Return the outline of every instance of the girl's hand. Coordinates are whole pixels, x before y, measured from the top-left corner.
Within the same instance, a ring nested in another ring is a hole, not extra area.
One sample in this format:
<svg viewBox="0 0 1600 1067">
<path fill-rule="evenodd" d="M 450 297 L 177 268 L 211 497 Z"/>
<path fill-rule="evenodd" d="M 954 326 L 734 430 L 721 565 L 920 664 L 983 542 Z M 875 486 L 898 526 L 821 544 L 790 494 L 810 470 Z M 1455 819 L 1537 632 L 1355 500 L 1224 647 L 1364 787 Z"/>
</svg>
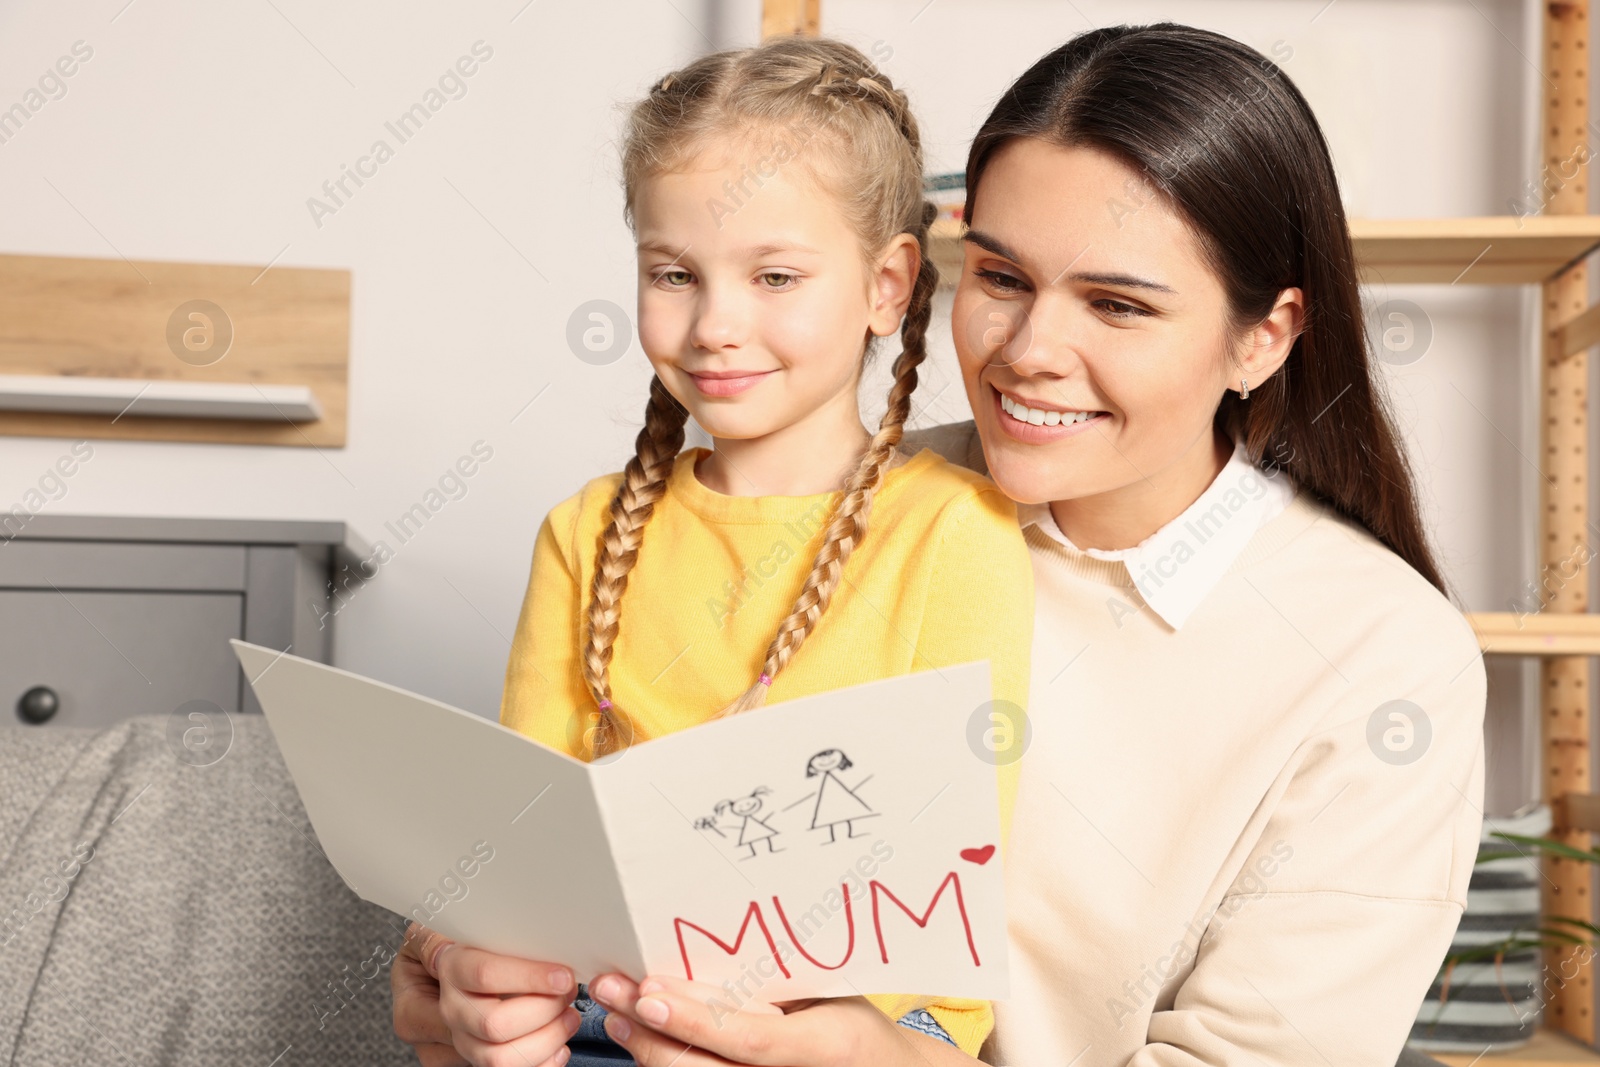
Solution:
<svg viewBox="0 0 1600 1067">
<path fill-rule="evenodd" d="M 501 1067 L 510 1063 L 522 1067 L 562 1067 L 569 1055 L 565 1044 L 578 1027 L 580 1016 L 570 1003 L 576 987 L 572 972 L 564 966 L 502 955 L 458 944 L 414 922 L 391 969 L 395 1033 L 414 1048 L 423 1067 Z"/>
<path fill-rule="evenodd" d="M 412 1046 L 422 1067 L 463 1067 L 467 1063 L 455 1050 L 451 1033 L 440 1012 L 440 985 L 430 967 L 435 953 L 450 941 L 443 936 L 413 921 L 391 966 L 391 989 L 393 1005 L 393 1028 L 398 1037 Z"/>
<path fill-rule="evenodd" d="M 640 1067 L 727 1067 L 730 1063 L 762 1067 L 837 1067 L 854 1064 L 882 1067 L 971 1067 L 978 1062 L 953 1046 L 896 1025 L 862 997 L 795 1002 L 782 1009 L 754 1002 L 733 1011 L 726 993 L 718 987 L 674 978 L 647 978 L 637 986 L 623 976 L 614 974 L 599 977 L 589 987 L 591 995 L 609 1011 L 605 1026 L 611 1037 L 628 1050 Z"/>
</svg>

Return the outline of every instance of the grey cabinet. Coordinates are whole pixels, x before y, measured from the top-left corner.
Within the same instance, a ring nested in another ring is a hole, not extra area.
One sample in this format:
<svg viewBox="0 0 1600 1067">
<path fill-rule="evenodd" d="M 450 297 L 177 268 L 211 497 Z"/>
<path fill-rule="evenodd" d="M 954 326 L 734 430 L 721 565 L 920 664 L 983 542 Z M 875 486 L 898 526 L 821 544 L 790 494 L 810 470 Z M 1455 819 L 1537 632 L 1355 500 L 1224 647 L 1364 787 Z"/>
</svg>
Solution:
<svg viewBox="0 0 1600 1067">
<path fill-rule="evenodd" d="M 133 714 L 170 713 L 192 700 L 206 701 L 228 711 L 260 712 L 227 641 L 234 637 L 330 663 L 337 609 L 363 580 L 362 563 L 371 553 L 341 522 L 133 518 L 37 515 L 10 536 L 0 536 L 0 696 L 9 714 L 26 723 L 42 717 L 42 725 L 107 725 Z"/>
</svg>

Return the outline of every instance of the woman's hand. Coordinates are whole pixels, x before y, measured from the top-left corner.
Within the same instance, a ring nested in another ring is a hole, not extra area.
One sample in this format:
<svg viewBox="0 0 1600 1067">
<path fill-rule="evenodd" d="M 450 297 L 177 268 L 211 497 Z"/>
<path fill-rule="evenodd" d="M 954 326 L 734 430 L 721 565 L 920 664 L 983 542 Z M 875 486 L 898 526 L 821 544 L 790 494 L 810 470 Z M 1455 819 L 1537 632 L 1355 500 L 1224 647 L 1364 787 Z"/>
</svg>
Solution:
<svg viewBox="0 0 1600 1067">
<path fill-rule="evenodd" d="M 622 975 L 599 976 L 589 987 L 590 995 L 608 1009 L 606 1031 L 633 1056 L 640 1067 L 727 1067 L 730 1063 L 763 1067 L 838 1067 L 849 1064 L 891 1067 L 968 1067 L 979 1062 L 946 1043 L 895 1024 L 862 997 L 797 1002 L 782 1009 L 754 1002 L 734 1010 L 722 988 L 680 979 L 651 977 L 636 985 Z"/>
<path fill-rule="evenodd" d="M 390 970 L 395 1034 L 414 1047 L 422 1067 L 500 1067 L 514 1063 L 518 1067 L 562 1067 L 569 1055 L 565 1044 L 578 1027 L 580 1015 L 570 1004 L 576 985 L 571 971 L 564 966 L 507 956 L 461 945 L 413 921 Z"/>
</svg>

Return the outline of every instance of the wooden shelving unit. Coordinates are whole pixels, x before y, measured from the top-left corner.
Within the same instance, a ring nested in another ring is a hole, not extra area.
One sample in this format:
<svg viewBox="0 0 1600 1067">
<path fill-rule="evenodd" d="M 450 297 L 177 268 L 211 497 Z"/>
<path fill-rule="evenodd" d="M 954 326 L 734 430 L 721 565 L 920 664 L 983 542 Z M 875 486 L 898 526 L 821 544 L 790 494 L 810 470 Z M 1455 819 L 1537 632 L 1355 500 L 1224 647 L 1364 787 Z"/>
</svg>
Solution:
<svg viewBox="0 0 1600 1067">
<path fill-rule="evenodd" d="M 1551 837 L 1580 848 L 1589 848 L 1591 831 L 1600 832 L 1600 797 L 1592 792 L 1589 769 L 1592 729 L 1589 684 L 1592 657 L 1600 656 L 1600 615 L 1588 613 L 1589 453 L 1588 350 L 1600 341 L 1600 305 L 1589 305 L 1587 258 L 1600 247 L 1600 215 L 1589 215 L 1587 169 L 1565 178 L 1575 146 L 1588 144 L 1588 80 L 1589 0 L 1566 0 L 1543 6 L 1541 179 L 1549 198 L 1539 216 L 1401 220 L 1352 220 L 1349 224 L 1362 283 L 1541 285 L 1539 468 L 1544 478 L 1538 519 L 1540 575 L 1561 575 L 1540 614 L 1476 613 L 1469 616 L 1484 653 L 1538 657 L 1541 675 L 1540 719 L 1543 754 L 1541 793 L 1555 814 Z M 1524 1048 L 1501 1054 L 1436 1055 L 1452 1067 L 1491 1064 L 1501 1067 L 1600 1064 L 1600 1054 L 1586 1044 L 1595 1040 L 1593 971 L 1590 959 L 1573 946 L 1545 954 L 1549 971 L 1577 976 L 1558 984 L 1545 1008 L 1545 1028 Z M 1544 914 L 1596 921 L 1588 864 L 1545 856 Z M 819 32 L 821 0 L 764 0 L 763 32 Z M 945 287 L 954 284 L 964 258 L 959 220 L 939 220 L 930 232 L 930 251 Z"/>
<path fill-rule="evenodd" d="M 1540 469 L 1542 474 L 1539 553 L 1541 578 L 1553 572 L 1563 577 L 1544 608 L 1549 615 L 1588 616 L 1589 447 L 1588 350 L 1573 345 L 1591 332 L 1596 310 L 1589 305 L 1588 266 L 1580 260 L 1542 282 L 1540 376 Z M 1589 675 L 1593 664 L 1588 654 L 1540 656 L 1540 714 L 1543 760 L 1541 796 L 1553 806 L 1554 824 L 1549 836 L 1577 848 L 1589 848 L 1590 833 L 1572 820 L 1573 800 L 1593 793 L 1590 775 L 1592 722 Z M 1560 173 L 1573 145 L 1588 144 L 1588 84 L 1589 0 L 1543 5 L 1541 177 Z M 1553 990 L 1544 1015 L 1544 1025 L 1590 1044 L 1595 1040 L 1593 965 L 1590 957 L 1571 946 L 1545 952 L 1545 964 L 1551 973 L 1576 975 Z M 1590 891 L 1592 868 L 1589 864 L 1547 855 L 1543 860 L 1543 914 L 1593 921 L 1597 915 Z M 1589 194 L 1586 169 L 1551 192 L 1548 216 L 1587 217 Z"/>
</svg>

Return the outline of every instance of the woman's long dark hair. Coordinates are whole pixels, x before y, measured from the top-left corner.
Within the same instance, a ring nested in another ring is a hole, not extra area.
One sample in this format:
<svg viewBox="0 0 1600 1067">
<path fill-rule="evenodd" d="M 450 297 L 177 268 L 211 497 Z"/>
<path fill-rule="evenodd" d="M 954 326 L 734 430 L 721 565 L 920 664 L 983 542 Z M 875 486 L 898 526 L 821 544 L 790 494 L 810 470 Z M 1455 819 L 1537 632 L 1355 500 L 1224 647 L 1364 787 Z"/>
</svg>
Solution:
<svg viewBox="0 0 1600 1067">
<path fill-rule="evenodd" d="M 975 137 L 968 158 L 965 216 L 971 224 L 978 185 L 995 150 L 1015 138 L 1029 137 L 1065 147 L 1089 146 L 1114 154 L 1137 170 L 1188 220 L 1226 293 L 1236 331 L 1261 323 L 1285 287 L 1302 289 L 1306 321 L 1282 368 L 1243 399 L 1230 390 L 1219 405 L 1214 424 L 1231 439 L 1242 439 L 1251 458 L 1266 470 L 1287 470 L 1297 486 L 1372 533 L 1440 590 L 1448 593 L 1422 528 L 1411 471 L 1372 371 L 1351 243 L 1328 147 L 1307 101 L 1275 63 L 1241 42 L 1202 29 L 1166 22 L 1143 26 L 1112 26 L 1084 33 L 1044 56 L 1006 91 Z"/>
</svg>

